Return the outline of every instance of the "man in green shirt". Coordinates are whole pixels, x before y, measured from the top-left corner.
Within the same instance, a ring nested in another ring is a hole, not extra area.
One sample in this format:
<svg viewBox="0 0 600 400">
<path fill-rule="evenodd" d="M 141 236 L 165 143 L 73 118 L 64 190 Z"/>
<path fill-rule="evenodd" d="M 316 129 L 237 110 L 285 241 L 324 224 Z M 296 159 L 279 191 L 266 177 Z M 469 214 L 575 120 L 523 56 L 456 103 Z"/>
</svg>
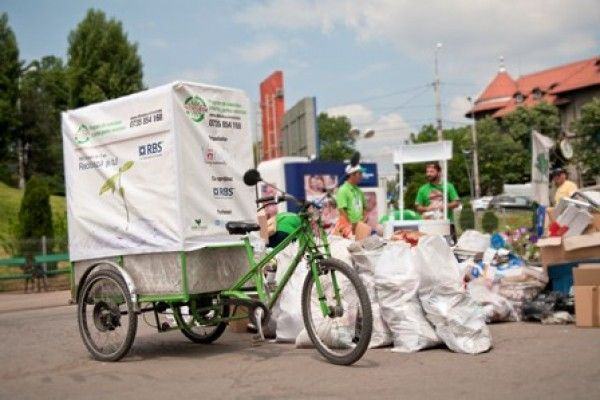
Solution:
<svg viewBox="0 0 600 400">
<path fill-rule="evenodd" d="M 346 180 L 338 190 L 336 196 L 336 202 L 338 210 L 340 214 L 340 219 L 345 220 L 352 224 L 352 228 L 353 232 L 357 223 L 365 220 L 366 201 L 365 196 L 361 189 L 358 186 L 362 179 L 362 167 L 359 165 L 348 165 L 346 168 Z"/>
<path fill-rule="evenodd" d="M 428 182 L 419 188 L 415 202 L 415 206 L 418 212 L 422 214 L 424 219 L 443 219 L 443 185 L 441 181 L 441 166 L 437 163 L 428 163 L 426 166 L 426 177 Z M 453 222 L 453 214 L 452 210 L 456 208 L 460 205 L 459 197 L 455 188 L 452 183 L 447 182 L 447 201 L 448 213 L 447 218 Z"/>
</svg>

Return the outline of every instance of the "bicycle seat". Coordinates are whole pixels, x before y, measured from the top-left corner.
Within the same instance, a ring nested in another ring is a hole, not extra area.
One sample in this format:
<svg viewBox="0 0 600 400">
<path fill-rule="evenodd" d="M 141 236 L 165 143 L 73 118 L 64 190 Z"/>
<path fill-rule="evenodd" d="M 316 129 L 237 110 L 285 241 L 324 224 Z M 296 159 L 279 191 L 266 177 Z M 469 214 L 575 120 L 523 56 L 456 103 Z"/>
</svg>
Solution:
<svg viewBox="0 0 600 400">
<path fill-rule="evenodd" d="M 236 221 L 227 222 L 225 226 L 229 234 L 236 235 L 242 235 L 254 231 L 259 231 L 261 227 L 257 224 L 252 222 Z"/>
</svg>

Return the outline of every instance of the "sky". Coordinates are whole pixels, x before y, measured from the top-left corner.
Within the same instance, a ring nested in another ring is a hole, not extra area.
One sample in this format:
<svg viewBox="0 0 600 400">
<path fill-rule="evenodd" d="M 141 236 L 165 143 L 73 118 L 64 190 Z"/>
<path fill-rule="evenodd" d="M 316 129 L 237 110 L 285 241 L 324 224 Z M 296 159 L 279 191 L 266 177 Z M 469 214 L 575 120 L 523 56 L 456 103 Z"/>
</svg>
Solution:
<svg viewBox="0 0 600 400">
<path fill-rule="evenodd" d="M 102 10 L 110 17 L 120 20 L 130 40 L 137 43 L 144 66 L 144 84 L 150 88 L 175 80 L 188 80 L 244 89 L 257 104 L 259 83 L 274 70 L 283 70 L 286 108 L 290 108 L 303 97 L 316 96 L 318 112 L 326 111 L 333 115 L 347 115 L 360 130 L 374 129 L 374 138 L 357 141 L 364 158 L 379 161 L 382 171 L 391 171 L 391 148 L 424 125 L 435 121 L 433 83 L 435 44 L 442 43 L 438 53 L 444 127 L 461 126 L 468 122 L 463 116 L 469 105 L 467 96 L 476 96 L 497 73 L 502 56 L 507 70 L 513 77 L 600 54 L 600 2 L 596 0 L 527 0 L 471 0 L 377 0 L 367 1 L 345 0 L 209 1 L 108 0 L 104 1 L 66 0 L 0 0 L 0 12 L 7 12 L 19 45 L 21 58 L 27 62 L 46 55 L 55 55 L 67 58 L 68 35 L 91 7 Z"/>
</svg>

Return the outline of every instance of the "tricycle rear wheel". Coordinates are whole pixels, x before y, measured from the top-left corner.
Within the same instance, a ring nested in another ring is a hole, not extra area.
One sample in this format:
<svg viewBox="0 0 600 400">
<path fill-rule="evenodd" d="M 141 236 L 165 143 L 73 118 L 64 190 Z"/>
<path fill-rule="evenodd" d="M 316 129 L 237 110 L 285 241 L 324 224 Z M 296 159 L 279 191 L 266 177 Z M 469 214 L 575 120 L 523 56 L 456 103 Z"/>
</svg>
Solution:
<svg viewBox="0 0 600 400">
<path fill-rule="evenodd" d="M 117 361 L 124 357 L 131 348 L 137 329 L 137 315 L 134 310 L 134 306 L 128 289 L 124 280 L 115 270 L 102 270 L 92 274 L 85 282 L 80 294 L 77 305 L 78 323 L 80 334 L 86 347 L 94 359 L 101 361 Z"/>
</svg>

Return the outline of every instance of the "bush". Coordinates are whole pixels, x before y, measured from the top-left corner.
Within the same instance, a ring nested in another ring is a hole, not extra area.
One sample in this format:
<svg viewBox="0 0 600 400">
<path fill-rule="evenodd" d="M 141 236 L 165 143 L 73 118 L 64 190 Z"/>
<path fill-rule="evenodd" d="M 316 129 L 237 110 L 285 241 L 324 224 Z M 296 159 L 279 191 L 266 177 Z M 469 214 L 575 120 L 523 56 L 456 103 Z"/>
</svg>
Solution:
<svg viewBox="0 0 600 400">
<path fill-rule="evenodd" d="M 467 230 L 475 228 L 475 216 L 471 205 L 468 200 L 463 202 L 462 209 L 460 213 L 459 220 L 459 224 L 463 232 Z"/>
<path fill-rule="evenodd" d="M 496 231 L 497 231 L 499 222 L 498 218 L 495 213 L 491 210 L 487 210 L 483 215 L 482 220 L 482 228 L 484 232 L 488 233 L 492 233 Z"/>
<path fill-rule="evenodd" d="M 26 184 L 25 192 L 22 199 L 18 216 L 19 224 L 19 238 L 22 244 L 21 248 L 22 254 L 28 254 L 32 252 L 37 252 L 41 250 L 40 242 L 43 235 L 49 240 L 53 239 L 53 225 L 49 191 L 46 181 L 34 175 Z"/>
</svg>

